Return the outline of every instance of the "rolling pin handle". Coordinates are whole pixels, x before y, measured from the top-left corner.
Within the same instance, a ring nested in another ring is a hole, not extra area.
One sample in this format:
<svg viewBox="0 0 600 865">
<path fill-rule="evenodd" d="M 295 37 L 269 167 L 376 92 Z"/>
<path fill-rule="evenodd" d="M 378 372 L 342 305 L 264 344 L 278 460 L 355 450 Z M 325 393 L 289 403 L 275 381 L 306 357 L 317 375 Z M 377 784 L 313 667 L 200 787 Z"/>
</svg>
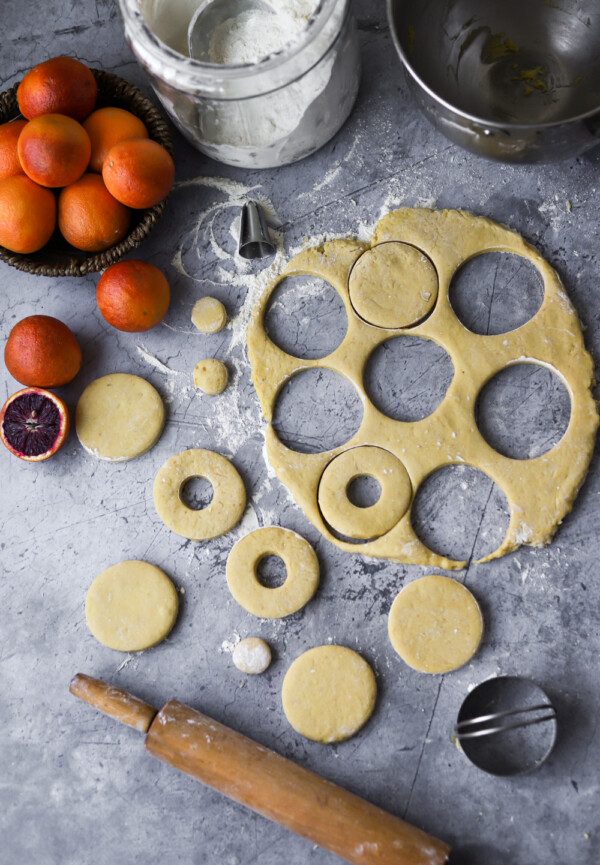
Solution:
<svg viewBox="0 0 600 865">
<path fill-rule="evenodd" d="M 156 708 L 122 690 L 112 686 L 98 679 L 82 674 L 76 674 L 71 682 L 69 690 L 75 696 L 117 720 L 146 734 L 157 712 Z"/>
</svg>

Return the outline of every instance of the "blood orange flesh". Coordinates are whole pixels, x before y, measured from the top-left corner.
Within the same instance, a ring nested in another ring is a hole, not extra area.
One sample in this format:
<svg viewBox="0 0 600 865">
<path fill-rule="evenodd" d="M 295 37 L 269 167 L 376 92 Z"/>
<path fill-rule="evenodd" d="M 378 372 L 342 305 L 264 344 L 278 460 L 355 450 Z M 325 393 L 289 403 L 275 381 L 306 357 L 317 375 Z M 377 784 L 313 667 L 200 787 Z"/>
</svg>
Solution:
<svg viewBox="0 0 600 865">
<path fill-rule="evenodd" d="M 48 458 L 58 451 L 66 439 L 69 431 L 69 417 L 67 407 L 61 399 L 51 392 L 38 388 L 26 388 L 10 396 L 5 404 L 0 415 L 0 437 L 8 449 L 19 458 L 29 461 L 40 461 Z"/>
</svg>

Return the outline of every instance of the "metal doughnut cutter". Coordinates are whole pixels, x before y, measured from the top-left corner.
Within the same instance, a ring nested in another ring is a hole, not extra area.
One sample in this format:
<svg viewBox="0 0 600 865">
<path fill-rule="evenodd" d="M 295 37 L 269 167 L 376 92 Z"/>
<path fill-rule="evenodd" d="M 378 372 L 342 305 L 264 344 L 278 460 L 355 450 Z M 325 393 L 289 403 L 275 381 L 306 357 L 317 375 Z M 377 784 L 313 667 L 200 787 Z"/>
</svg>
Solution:
<svg viewBox="0 0 600 865">
<path fill-rule="evenodd" d="M 461 750 L 474 765 L 490 774 L 501 776 L 511 776 L 523 774 L 539 767 L 546 759 L 554 747 L 557 731 L 557 713 L 546 693 L 535 683 L 525 678 L 513 676 L 499 676 L 485 681 L 472 690 L 462 703 L 454 730 L 454 735 Z"/>
</svg>

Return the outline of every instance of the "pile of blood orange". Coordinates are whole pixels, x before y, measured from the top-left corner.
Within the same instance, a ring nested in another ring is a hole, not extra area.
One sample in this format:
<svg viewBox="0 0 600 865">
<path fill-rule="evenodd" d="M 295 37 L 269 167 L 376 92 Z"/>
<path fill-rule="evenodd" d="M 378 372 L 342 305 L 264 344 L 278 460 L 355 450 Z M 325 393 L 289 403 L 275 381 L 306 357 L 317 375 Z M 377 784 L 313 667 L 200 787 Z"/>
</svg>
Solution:
<svg viewBox="0 0 600 865">
<path fill-rule="evenodd" d="M 16 92 L 22 118 L 0 125 L 0 244 L 13 252 L 28 254 L 41 249 L 51 238 L 57 225 L 64 238 L 75 248 L 92 252 L 102 251 L 119 242 L 129 231 L 132 210 L 152 207 L 166 196 L 174 181 L 174 163 L 168 152 L 149 137 L 144 123 L 133 114 L 117 107 L 96 108 L 97 83 L 90 69 L 75 58 L 56 57 L 39 64 L 26 74 Z M 82 352 L 77 338 L 66 324 L 51 316 L 30 315 L 13 326 L 5 345 L 4 360 L 9 373 L 26 387 L 9 397 L 0 413 L 0 439 L 13 454 L 26 461 L 38 462 L 54 455 L 65 442 L 70 428 L 68 408 L 60 397 L 46 388 L 60 387 L 72 381 L 82 365 Z M 151 263 L 131 259 L 114 263 L 105 270 L 97 284 L 96 299 L 101 315 L 115 328 L 128 333 L 150 330 L 165 317 L 170 301 L 170 287 L 164 274 Z"/>
<path fill-rule="evenodd" d="M 108 249 L 126 236 L 131 224 L 132 210 L 152 207 L 165 197 L 173 184 L 175 168 L 171 156 L 159 143 L 150 139 L 144 123 L 132 113 L 116 107 L 95 108 L 97 99 L 96 79 L 89 68 L 73 57 L 56 57 L 39 64 L 26 74 L 17 89 L 18 106 L 23 118 L 0 124 L 0 245 L 13 252 L 27 254 L 38 251 L 49 241 L 57 226 L 68 243 L 80 250 L 96 252 Z"/>
</svg>

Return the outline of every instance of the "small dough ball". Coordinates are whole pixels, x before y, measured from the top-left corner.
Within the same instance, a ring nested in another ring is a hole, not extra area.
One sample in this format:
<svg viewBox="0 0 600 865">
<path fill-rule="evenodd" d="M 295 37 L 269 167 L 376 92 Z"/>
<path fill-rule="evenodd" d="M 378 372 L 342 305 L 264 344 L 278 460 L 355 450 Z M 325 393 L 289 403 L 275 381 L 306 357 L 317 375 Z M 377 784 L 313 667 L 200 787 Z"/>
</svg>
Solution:
<svg viewBox="0 0 600 865">
<path fill-rule="evenodd" d="M 194 385 L 205 393 L 211 395 L 216 395 L 222 393 L 227 385 L 228 381 L 228 373 L 227 368 L 224 363 L 217 359 L 213 358 L 201 360 L 194 369 Z"/>
<path fill-rule="evenodd" d="M 259 674 L 265 671 L 271 663 L 271 651 L 269 646 L 265 641 L 260 638 L 254 637 L 249 637 L 242 640 L 235 645 L 232 655 L 234 665 L 242 672 L 250 674 Z"/>
<path fill-rule="evenodd" d="M 374 708 L 377 690 L 375 676 L 370 666 L 358 653 L 340 645 L 327 645 L 310 649 L 294 661 L 286 673 L 282 688 L 282 703 L 287 719 L 297 732 L 309 739 L 324 743 L 332 743 L 342 741 L 352 736 L 366 723 Z"/>
<path fill-rule="evenodd" d="M 459 668 L 468 662 L 478 649 L 483 634 L 483 621 L 479 606 L 470 591 L 461 584 L 450 578 L 439 575 L 428 575 L 409 583 L 397 596 L 392 605 L 389 616 L 388 627 L 389 638 L 395 650 L 408 665 L 419 671 L 434 674 L 444 673 Z"/>
<path fill-rule="evenodd" d="M 178 613 L 178 596 L 176 588 L 164 572 L 157 567 L 144 561 L 125 561 L 108 568 L 97 576 L 90 587 L 86 600 L 86 619 L 91 632 L 99 641 L 110 648 L 124 652 L 135 652 L 144 650 L 162 641 L 172 629 Z"/>
<path fill-rule="evenodd" d="M 194 305 L 192 312 L 191 319 L 196 328 L 203 333 L 210 334 L 218 332 L 225 326 L 227 319 L 227 314 L 224 306 L 218 299 L 207 296 L 198 300 Z"/>
</svg>

